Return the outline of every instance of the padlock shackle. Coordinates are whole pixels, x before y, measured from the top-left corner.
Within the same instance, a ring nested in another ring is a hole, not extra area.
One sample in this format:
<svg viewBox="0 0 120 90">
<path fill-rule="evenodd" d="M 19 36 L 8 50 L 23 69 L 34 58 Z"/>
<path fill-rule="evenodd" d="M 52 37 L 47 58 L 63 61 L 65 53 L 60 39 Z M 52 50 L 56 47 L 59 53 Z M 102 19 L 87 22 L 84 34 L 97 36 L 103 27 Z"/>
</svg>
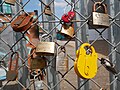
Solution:
<svg viewBox="0 0 120 90">
<path fill-rule="evenodd" d="M 96 6 L 98 5 L 104 8 L 104 13 L 107 14 L 107 8 L 105 4 L 101 2 L 95 2 L 93 6 L 93 12 L 96 12 L 96 8 L 97 10 Z"/>
<path fill-rule="evenodd" d="M 60 53 L 63 52 L 66 57 L 67 55 L 65 47 L 59 46 L 58 45 L 57 52 L 57 57 L 59 54 Z M 62 50 L 59 52 L 60 48 Z M 63 50 L 64 48 L 64 52 Z"/>
<path fill-rule="evenodd" d="M 31 59 L 33 59 L 33 54 L 35 53 L 35 49 L 37 48 L 32 48 L 30 52 L 31 57 L 30 55 Z"/>
<path fill-rule="evenodd" d="M 81 45 L 80 50 L 82 49 L 81 48 L 89 47 L 92 51 L 92 53 L 96 53 L 94 47 L 92 46 L 88 43 L 85 43 Z M 81 52 L 82 51 L 80 51 L 80 52 Z"/>
<path fill-rule="evenodd" d="M 15 53 L 16 55 L 16 59 L 15 57 L 16 62 L 15 66 L 15 70 L 17 70 L 18 64 L 19 55 L 18 52 L 13 52 L 11 55 L 10 59 L 9 70 L 10 71 L 12 67 L 13 57 Z"/>
</svg>

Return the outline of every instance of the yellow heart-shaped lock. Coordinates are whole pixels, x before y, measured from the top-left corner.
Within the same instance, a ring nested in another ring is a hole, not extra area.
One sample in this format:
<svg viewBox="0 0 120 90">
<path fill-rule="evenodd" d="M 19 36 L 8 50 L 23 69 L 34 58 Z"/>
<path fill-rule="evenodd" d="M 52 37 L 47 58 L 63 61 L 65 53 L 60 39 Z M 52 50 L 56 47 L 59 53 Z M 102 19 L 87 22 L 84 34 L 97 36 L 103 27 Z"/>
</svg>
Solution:
<svg viewBox="0 0 120 90">
<path fill-rule="evenodd" d="M 77 49 L 76 55 L 76 59 L 74 63 L 74 69 L 76 73 L 80 78 L 87 79 L 91 79 L 92 78 L 96 75 L 97 71 L 97 60 L 98 56 L 96 52 L 95 51 L 94 47 L 92 46 L 88 43 L 84 43 L 84 45 L 83 43 L 78 51 Z"/>
</svg>

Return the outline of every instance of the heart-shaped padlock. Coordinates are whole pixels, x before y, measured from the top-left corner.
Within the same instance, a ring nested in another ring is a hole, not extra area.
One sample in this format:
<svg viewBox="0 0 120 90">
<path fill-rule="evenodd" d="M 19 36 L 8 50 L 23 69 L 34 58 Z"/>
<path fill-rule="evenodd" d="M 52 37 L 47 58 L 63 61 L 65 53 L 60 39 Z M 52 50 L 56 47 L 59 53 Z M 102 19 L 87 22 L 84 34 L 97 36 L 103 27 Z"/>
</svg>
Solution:
<svg viewBox="0 0 120 90">
<path fill-rule="evenodd" d="M 78 51 L 77 49 L 76 55 L 76 59 L 74 63 L 74 69 L 77 75 L 82 78 L 85 79 L 90 79 L 94 77 L 96 75 L 97 71 L 97 60 L 98 56 L 96 52 L 95 51 L 94 47 L 92 46 L 88 43 L 84 43 L 84 45 L 83 43 Z"/>
<path fill-rule="evenodd" d="M 18 52 L 13 52 L 15 53 L 12 53 L 10 60 L 9 67 L 9 71 L 7 71 L 6 77 L 8 81 L 15 81 L 18 75 L 18 69 L 17 71 L 18 63 L 19 56 Z M 13 59 L 12 61 L 13 57 L 14 54 L 16 54 L 15 63 L 15 67 L 13 65 Z M 13 69 L 14 67 L 14 70 L 11 69 Z"/>
<path fill-rule="evenodd" d="M 75 13 L 73 9 L 74 9 L 74 5 L 72 5 L 73 6 L 72 9 L 70 11 L 62 15 L 62 17 L 61 19 L 64 23 L 70 23 L 71 20 L 73 20 L 74 17 L 75 17 Z M 65 10 L 65 9 L 64 9 Z M 65 11 L 64 12 L 65 12 Z"/>
</svg>

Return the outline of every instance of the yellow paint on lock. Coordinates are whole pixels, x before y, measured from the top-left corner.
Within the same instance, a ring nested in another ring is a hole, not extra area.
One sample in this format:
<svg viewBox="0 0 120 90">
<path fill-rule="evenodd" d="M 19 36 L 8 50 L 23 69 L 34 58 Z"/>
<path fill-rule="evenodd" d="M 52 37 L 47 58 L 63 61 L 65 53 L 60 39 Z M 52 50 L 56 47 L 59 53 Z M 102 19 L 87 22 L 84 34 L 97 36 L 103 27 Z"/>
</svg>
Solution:
<svg viewBox="0 0 120 90">
<path fill-rule="evenodd" d="M 82 78 L 85 79 L 90 79 L 94 77 L 95 77 L 95 76 L 97 72 L 97 60 L 98 56 L 96 52 L 95 51 L 94 47 L 92 46 L 88 43 L 85 43 L 81 45 L 80 49 L 76 51 L 76 59 L 74 63 L 74 69 L 77 75 Z M 88 50 L 90 51 L 87 55 L 87 51 Z M 88 47 L 88 49 L 87 50 L 85 48 Z"/>
</svg>

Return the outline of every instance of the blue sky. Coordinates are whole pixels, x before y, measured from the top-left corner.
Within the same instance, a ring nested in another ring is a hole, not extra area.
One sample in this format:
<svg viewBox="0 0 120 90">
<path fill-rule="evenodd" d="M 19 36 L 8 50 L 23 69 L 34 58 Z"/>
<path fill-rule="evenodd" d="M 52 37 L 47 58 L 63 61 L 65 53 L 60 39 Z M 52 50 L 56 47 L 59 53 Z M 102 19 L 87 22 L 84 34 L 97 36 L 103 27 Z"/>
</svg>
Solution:
<svg viewBox="0 0 120 90">
<path fill-rule="evenodd" d="M 67 3 L 63 0 L 56 0 L 54 1 L 55 5 L 55 13 L 60 19 L 61 17 L 64 13 L 64 8 L 66 7 Z M 38 10 L 40 15 L 41 11 L 41 4 L 39 0 L 30 0 L 30 2 L 26 5 L 24 9 L 28 12 L 35 11 L 33 10 Z M 23 0 L 23 4 L 24 3 L 28 0 Z M 67 0 L 69 1 L 71 0 Z"/>
</svg>

